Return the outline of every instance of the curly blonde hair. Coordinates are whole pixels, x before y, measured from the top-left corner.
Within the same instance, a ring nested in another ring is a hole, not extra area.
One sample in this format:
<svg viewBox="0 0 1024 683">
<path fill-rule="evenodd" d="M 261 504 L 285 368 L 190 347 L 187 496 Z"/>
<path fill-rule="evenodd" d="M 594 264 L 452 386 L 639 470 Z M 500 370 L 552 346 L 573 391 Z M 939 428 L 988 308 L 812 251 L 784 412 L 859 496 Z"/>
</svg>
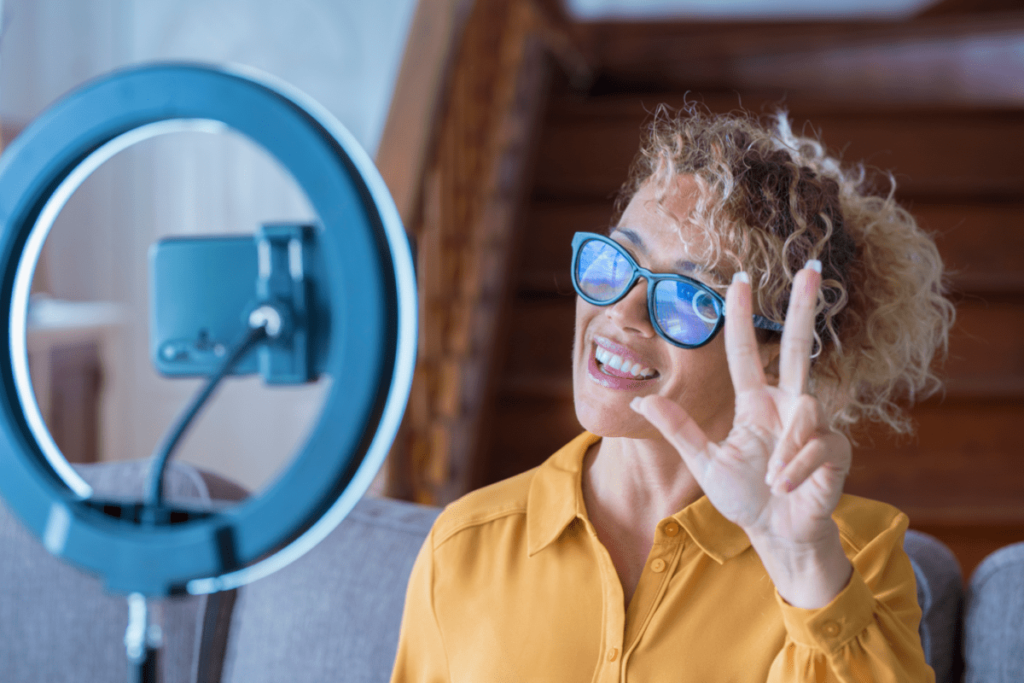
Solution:
<svg viewBox="0 0 1024 683">
<path fill-rule="evenodd" d="M 713 267 L 747 271 L 755 290 L 754 302 L 764 316 L 777 321 L 784 320 L 794 275 L 810 257 L 820 259 L 823 268 L 815 330 L 815 351 L 811 367 L 811 389 L 825 405 L 834 427 L 845 431 L 863 419 L 886 424 L 900 434 L 911 431 L 903 406 L 940 390 L 941 382 L 931 367 L 937 352 L 944 356 L 955 311 L 947 297 L 942 262 L 933 239 L 919 227 L 913 217 L 894 200 L 895 182 L 889 174 L 889 192 L 884 197 L 872 194 L 863 165 L 846 168 L 815 139 L 793 134 L 786 112 L 778 112 L 771 126 L 746 113 L 713 115 L 693 104 L 677 111 L 663 105 L 658 108 L 615 206 L 619 213 L 644 184 L 652 182 L 662 212 L 680 174 L 693 176 L 699 191 L 692 215 L 674 218 L 694 226 L 706 239 L 702 260 Z M 763 343 L 777 333 L 759 331 Z"/>
</svg>

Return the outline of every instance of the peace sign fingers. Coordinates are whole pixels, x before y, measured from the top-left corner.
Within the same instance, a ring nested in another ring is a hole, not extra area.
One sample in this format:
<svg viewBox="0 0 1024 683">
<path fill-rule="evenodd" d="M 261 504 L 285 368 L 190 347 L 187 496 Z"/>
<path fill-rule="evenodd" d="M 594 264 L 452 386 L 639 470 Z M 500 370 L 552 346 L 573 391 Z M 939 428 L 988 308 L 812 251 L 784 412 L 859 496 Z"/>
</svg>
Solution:
<svg viewBox="0 0 1024 683">
<path fill-rule="evenodd" d="M 814 336 L 815 311 L 818 291 L 821 279 L 821 262 L 816 260 L 809 260 L 803 269 L 796 274 L 793 284 L 781 341 L 779 387 L 793 396 L 800 396 L 806 391 Z"/>
<path fill-rule="evenodd" d="M 726 295 L 725 338 L 725 346 L 729 370 L 736 395 L 739 396 L 745 392 L 763 390 L 766 384 L 753 324 L 753 318 L 749 278 L 745 272 L 741 271 L 735 274 Z"/>
</svg>

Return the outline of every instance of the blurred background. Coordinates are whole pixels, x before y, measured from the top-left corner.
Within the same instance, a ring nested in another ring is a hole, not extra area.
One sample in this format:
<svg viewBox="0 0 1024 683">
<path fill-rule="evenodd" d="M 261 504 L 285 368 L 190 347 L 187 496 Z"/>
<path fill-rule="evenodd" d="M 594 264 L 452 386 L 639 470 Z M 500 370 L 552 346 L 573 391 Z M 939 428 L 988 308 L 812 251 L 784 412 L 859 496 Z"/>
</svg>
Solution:
<svg viewBox="0 0 1024 683">
<path fill-rule="evenodd" d="M 847 491 L 893 503 L 910 515 L 912 527 L 937 535 L 956 552 L 966 576 L 986 553 L 1024 537 L 1024 468 L 1019 464 L 1024 420 L 1024 119 L 1024 5 L 1012 0 L 911 0 L 810 2 L 803 0 L 389 0 L 385 2 L 232 0 L 1 0 L 0 113 L 5 144 L 57 97 L 90 78 L 127 64 L 173 58 L 251 65 L 287 80 L 328 106 L 376 159 L 417 248 L 421 317 L 420 356 L 405 423 L 375 491 L 434 505 L 535 466 L 578 433 L 569 378 L 574 299 L 567 272 L 572 233 L 604 229 L 649 115 L 659 103 L 703 102 L 713 110 L 790 111 L 795 129 L 815 133 L 845 160 L 896 175 L 898 200 L 938 239 L 959 311 L 948 358 L 941 365 L 947 391 L 912 408 L 916 435 L 896 438 L 870 425 L 860 430 Z M 35 390 L 55 438 L 70 461 L 145 458 L 197 384 L 158 378 L 148 360 L 146 249 L 163 234 L 253 232 L 261 221 L 310 217 L 301 189 L 260 150 L 241 137 L 182 134 L 134 146 L 105 165 L 76 193 L 50 235 L 38 273 L 29 344 Z M 256 380 L 237 379 L 224 388 L 183 447 L 182 457 L 257 490 L 274 479 L 317 418 L 323 385 L 269 391 Z"/>
</svg>

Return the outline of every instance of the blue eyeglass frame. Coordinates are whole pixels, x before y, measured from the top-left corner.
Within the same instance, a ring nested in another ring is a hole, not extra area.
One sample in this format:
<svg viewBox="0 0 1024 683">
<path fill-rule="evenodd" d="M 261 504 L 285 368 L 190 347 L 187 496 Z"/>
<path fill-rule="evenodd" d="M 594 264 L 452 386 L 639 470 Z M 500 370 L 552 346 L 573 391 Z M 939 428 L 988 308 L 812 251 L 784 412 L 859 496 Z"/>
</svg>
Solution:
<svg viewBox="0 0 1024 683">
<path fill-rule="evenodd" d="M 619 243 L 607 236 L 596 233 L 578 232 L 574 234 L 572 243 L 573 253 L 571 271 L 573 286 L 578 295 L 592 305 L 607 306 L 615 304 L 626 296 L 642 276 L 648 281 L 647 296 L 648 315 L 654 329 L 660 336 L 674 346 L 686 349 L 694 349 L 699 348 L 711 342 L 724 326 L 725 310 L 725 301 L 723 297 L 705 284 L 693 278 L 676 273 L 655 273 L 638 265 L 631 255 Z M 720 314 L 714 328 L 703 341 L 697 344 L 688 344 L 671 338 L 661 327 L 655 314 L 655 296 L 654 291 L 657 283 L 662 280 L 683 281 L 706 293 L 717 302 Z M 582 245 L 594 239 L 610 246 L 623 256 L 632 269 L 632 275 L 628 283 L 618 295 L 607 301 L 597 300 L 587 295 L 580 287 L 577 275 L 579 258 Z M 781 332 L 783 325 L 754 313 L 753 317 L 754 327 Z"/>
</svg>

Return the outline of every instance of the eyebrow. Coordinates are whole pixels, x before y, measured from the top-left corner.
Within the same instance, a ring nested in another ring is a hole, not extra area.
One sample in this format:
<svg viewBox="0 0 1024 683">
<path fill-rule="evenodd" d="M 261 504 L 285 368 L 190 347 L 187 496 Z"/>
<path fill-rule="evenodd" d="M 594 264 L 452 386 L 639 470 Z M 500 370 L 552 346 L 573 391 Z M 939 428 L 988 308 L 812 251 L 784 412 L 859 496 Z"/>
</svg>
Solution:
<svg viewBox="0 0 1024 683">
<path fill-rule="evenodd" d="M 675 267 L 677 271 L 683 274 L 702 273 L 706 273 L 714 277 L 719 280 L 723 280 L 721 273 L 714 269 L 708 269 L 700 264 L 681 259 L 675 262 Z M 642 252 L 646 255 L 650 255 L 650 251 L 640 235 L 635 231 L 629 228 L 617 227 L 613 227 L 612 232 L 619 232 L 632 242 Z"/>
</svg>

